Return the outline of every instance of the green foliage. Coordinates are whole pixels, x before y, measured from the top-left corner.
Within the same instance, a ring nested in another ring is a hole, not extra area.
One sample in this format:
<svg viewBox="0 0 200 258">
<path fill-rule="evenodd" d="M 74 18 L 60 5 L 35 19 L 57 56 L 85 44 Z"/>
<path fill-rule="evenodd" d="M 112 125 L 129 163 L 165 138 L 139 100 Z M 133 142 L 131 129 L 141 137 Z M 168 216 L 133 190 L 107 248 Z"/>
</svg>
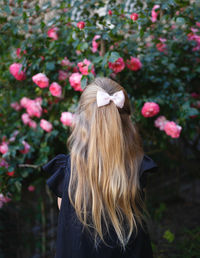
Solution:
<svg viewBox="0 0 200 258">
<path fill-rule="evenodd" d="M 6 193 L 10 192 L 14 197 L 18 198 L 23 181 L 33 174 L 41 178 L 41 166 L 57 153 L 67 152 L 66 143 L 70 130 L 59 121 L 62 112 L 74 112 L 80 95 L 80 91 L 75 91 L 71 86 L 68 78 L 64 80 L 59 80 L 59 69 L 71 73 L 68 68 L 60 65 L 65 56 L 73 63 L 73 68 L 86 58 L 94 64 L 95 76 L 105 76 L 113 78 L 113 72 L 108 66 L 108 62 L 114 62 L 121 56 L 125 62 L 132 56 L 139 58 L 143 67 L 137 71 L 133 71 L 126 67 L 114 77 L 128 92 L 134 112 L 133 121 L 138 124 L 145 139 L 145 144 L 159 151 L 166 150 L 169 143 L 174 142 L 176 145 L 177 139 L 171 138 L 154 126 L 155 117 L 151 118 L 144 118 L 141 114 L 141 108 L 146 101 L 153 101 L 160 105 L 160 115 L 164 115 L 169 120 L 174 121 L 182 127 L 181 137 L 189 144 L 195 139 L 199 137 L 199 112 L 197 100 L 191 97 L 191 92 L 198 92 L 199 82 L 199 51 L 192 51 L 196 44 L 194 40 L 187 40 L 192 27 L 197 28 L 196 22 L 200 21 L 200 7 L 198 3 L 189 4 L 189 1 L 137 1 L 133 7 L 125 2 L 109 1 L 104 14 L 99 9 L 105 6 L 105 1 L 84 1 L 84 3 L 77 1 L 72 5 L 70 1 L 58 1 L 54 7 L 50 2 L 40 5 L 30 6 L 22 1 L 15 1 L 15 7 L 6 0 L 0 11 L 0 51 L 1 55 L 0 72 L 0 136 L 9 139 L 15 130 L 20 131 L 14 142 L 10 142 L 8 152 L 2 156 L 9 164 L 9 168 L 0 167 L 1 192 Z M 43 112 L 41 116 L 32 118 L 38 123 L 36 131 L 22 123 L 21 116 L 26 109 L 16 111 L 9 105 L 17 100 L 18 104 L 23 97 L 34 99 L 41 96 Z M 48 88 L 40 88 L 33 83 L 32 78 L 36 73 L 43 73 L 49 78 L 50 82 L 58 82 L 62 87 L 62 98 L 58 101 L 51 94 Z M 22 63 L 22 69 L 26 69 L 26 80 L 18 81 L 9 73 L 9 66 L 15 62 Z M 52 123 L 54 129 L 48 133 L 43 131 L 39 125 L 41 119 L 45 119 Z M 154 4 L 160 4 L 158 19 L 154 24 L 151 20 L 151 11 Z M 87 75 L 83 75 L 81 81 L 82 89 L 95 78 L 91 72 Z M 46 34 L 53 26 L 58 28 L 58 39 L 54 40 Z M 100 35 L 98 51 L 92 52 L 92 42 L 95 35 Z M 30 151 L 26 154 L 21 153 L 23 139 L 31 145 Z M 160 38 L 165 40 L 167 54 L 158 50 L 158 46 L 161 42 Z M 130 14 L 134 12 L 138 13 L 139 17 L 137 21 L 130 20 Z M 157 219 L 161 218 L 165 208 L 160 206 L 157 212 Z M 84 29 L 77 28 L 77 22 L 84 21 L 85 25 Z M 9 177 L 6 173 L 14 168 L 15 172 L 14 177 Z M 21 59 L 16 56 L 16 48 L 21 48 Z M 57 14 L 45 19 L 45 16 L 52 10 Z M 108 10 L 112 10 L 112 16 L 108 15 Z M 22 54 L 25 49 L 27 54 Z M 196 149 L 195 154 L 200 152 Z M 28 166 L 19 166 L 24 164 Z"/>
<path fill-rule="evenodd" d="M 163 215 L 167 208 L 166 207 L 165 203 L 160 203 L 160 205 L 155 211 L 154 216 L 155 220 L 160 221 L 162 219 Z"/>
<path fill-rule="evenodd" d="M 180 256 L 179 257 L 189 258 L 192 257 L 199 257 L 200 236 L 200 227 L 197 227 L 193 229 L 189 229 L 185 228 L 183 232 L 184 233 L 184 237 L 178 244 L 178 248 Z"/>
<path fill-rule="evenodd" d="M 163 239 L 164 238 L 170 243 L 172 243 L 173 242 L 175 237 L 174 238 L 174 234 L 169 230 L 166 230 L 163 235 Z"/>
</svg>

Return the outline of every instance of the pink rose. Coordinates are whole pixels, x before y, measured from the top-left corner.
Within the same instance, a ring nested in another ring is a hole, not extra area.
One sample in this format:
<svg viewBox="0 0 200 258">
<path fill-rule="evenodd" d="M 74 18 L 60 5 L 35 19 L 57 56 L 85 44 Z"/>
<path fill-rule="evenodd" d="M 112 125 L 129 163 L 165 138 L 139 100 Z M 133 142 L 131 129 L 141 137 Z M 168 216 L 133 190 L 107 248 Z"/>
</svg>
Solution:
<svg viewBox="0 0 200 258">
<path fill-rule="evenodd" d="M 159 11 L 158 12 L 154 11 L 159 8 L 160 8 L 160 5 L 154 5 L 153 9 L 152 7 L 152 13 L 151 11 L 152 19 L 151 17 L 152 22 L 156 22 L 157 20 L 157 18 Z"/>
<path fill-rule="evenodd" d="M 10 138 L 9 137 L 9 142 L 14 142 L 16 137 L 19 133 L 19 130 L 15 130 Z"/>
<path fill-rule="evenodd" d="M 79 72 L 79 69 L 77 67 L 73 67 L 73 73 L 75 73 Z"/>
<path fill-rule="evenodd" d="M 16 78 L 14 79 L 21 80 L 25 80 L 26 78 L 25 69 L 20 71 L 21 67 L 22 69 L 22 64 L 18 63 L 12 63 L 14 64 L 10 65 L 9 70 L 11 74 Z"/>
<path fill-rule="evenodd" d="M 60 81 L 64 81 L 65 80 L 69 77 L 69 73 L 65 71 L 61 70 L 59 70 L 58 80 Z"/>
<path fill-rule="evenodd" d="M 12 171 L 7 171 L 6 174 L 11 177 L 14 176 L 15 172 L 14 170 Z"/>
<path fill-rule="evenodd" d="M 167 41 L 167 39 L 165 38 L 161 38 L 160 36 L 159 40 L 163 43 Z"/>
<path fill-rule="evenodd" d="M 17 48 L 16 50 L 16 54 L 18 58 L 21 58 L 20 51 L 21 53 L 21 48 Z"/>
<path fill-rule="evenodd" d="M 61 61 L 61 65 L 64 66 L 71 67 L 73 65 L 72 61 L 71 63 L 67 57 L 63 57 L 65 58 Z"/>
<path fill-rule="evenodd" d="M 21 118 L 24 124 L 28 124 L 30 122 L 30 118 L 28 114 L 27 113 L 23 113 L 21 116 Z"/>
<path fill-rule="evenodd" d="M 39 102 L 34 100 L 29 100 L 29 104 L 26 109 L 26 110 L 30 117 L 31 117 L 35 116 L 39 118 L 40 116 L 41 118 L 42 112 L 42 108 Z"/>
<path fill-rule="evenodd" d="M 174 122 L 173 121 L 169 121 L 167 122 L 166 123 L 164 129 L 165 133 L 173 138 L 178 138 L 180 135 L 180 133 L 182 129 L 182 127 L 178 125 Z"/>
<path fill-rule="evenodd" d="M 197 101 L 196 104 L 196 108 L 200 109 L 200 101 Z"/>
<path fill-rule="evenodd" d="M 200 27 L 200 22 L 196 22 L 196 26 Z"/>
<path fill-rule="evenodd" d="M 81 87 L 81 82 L 82 74 L 78 73 L 72 73 L 72 74 L 69 78 L 70 85 L 74 88 L 75 91 L 83 91 L 83 89 Z"/>
<path fill-rule="evenodd" d="M 198 100 L 196 100 L 194 104 L 193 102 L 190 106 L 198 109 L 200 108 L 200 101 Z"/>
<path fill-rule="evenodd" d="M 30 100 L 29 98 L 25 97 L 23 97 L 20 101 L 20 105 L 24 108 L 26 108 L 27 107 Z"/>
<path fill-rule="evenodd" d="M 199 51 L 200 49 L 200 36 L 194 33 L 195 30 L 193 30 L 194 31 L 188 34 L 187 35 L 189 41 L 193 40 L 196 41 L 197 45 L 191 50 L 194 51 Z M 190 29 L 192 30 L 192 28 Z"/>
<path fill-rule="evenodd" d="M 47 132 L 51 132 L 53 128 L 52 124 L 46 120 L 45 119 L 41 119 L 40 122 L 40 126 L 43 130 Z"/>
<path fill-rule="evenodd" d="M 6 196 L 4 196 L 1 192 L 0 195 L 0 207 L 1 209 L 5 202 L 6 203 L 10 201 L 12 200 L 8 197 Z"/>
<path fill-rule="evenodd" d="M 48 33 L 48 37 L 52 38 L 53 40 L 57 40 L 58 38 L 58 33 L 57 35 L 58 27 L 52 27 L 52 28 L 48 30 L 47 35 Z"/>
<path fill-rule="evenodd" d="M 196 99 L 200 98 L 200 94 L 195 92 L 193 92 L 189 95 L 191 95 L 191 97 Z"/>
<path fill-rule="evenodd" d="M 161 52 L 167 53 L 167 45 L 161 42 L 159 43 L 157 43 L 156 46 L 157 50 Z"/>
<path fill-rule="evenodd" d="M 193 33 L 191 32 L 187 34 L 187 38 L 190 42 L 190 40 L 195 40 L 195 36 L 197 36 Z"/>
<path fill-rule="evenodd" d="M 41 97 L 37 97 L 37 99 L 36 97 L 34 101 L 38 103 L 40 105 L 42 105 L 42 98 Z"/>
<path fill-rule="evenodd" d="M 99 35 L 95 35 L 92 41 L 92 51 L 93 53 L 97 52 L 100 42 L 95 41 L 100 38 L 102 37 Z"/>
<path fill-rule="evenodd" d="M 50 85 L 49 89 L 52 95 L 56 97 L 61 97 L 62 93 L 62 88 L 58 83 L 54 82 Z"/>
<path fill-rule="evenodd" d="M 27 154 L 28 153 L 30 149 L 30 145 L 24 140 L 22 142 L 23 146 L 24 144 L 24 149 L 19 151 L 22 153 L 23 154 Z"/>
<path fill-rule="evenodd" d="M 9 167 L 9 165 L 5 159 L 1 158 L 0 163 L 0 167 L 4 167 L 7 168 Z"/>
<path fill-rule="evenodd" d="M 193 52 L 198 51 L 200 50 L 200 45 L 195 46 L 197 47 L 192 48 L 192 50 Z"/>
<path fill-rule="evenodd" d="M 165 116 L 159 116 L 154 122 L 155 127 L 156 127 L 163 131 L 165 126 L 166 122 L 168 122 L 168 121 Z"/>
<path fill-rule="evenodd" d="M 152 43 L 151 42 L 147 42 L 146 45 L 146 47 L 151 47 L 152 45 Z"/>
<path fill-rule="evenodd" d="M 144 117 L 152 117 L 159 113 L 160 109 L 159 105 L 157 103 L 153 102 L 146 102 L 143 106 L 141 112 Z"/>
<path fill-rule="evenodd" d="M 14 102 L 10 104 L 11 107 L 17 111 L 19 111 L 22 107 L 21 108 L 20 104 L 17 103 L 19 102 Z"/>
<path fill-rule="evenodd" d="M 134 21 L 138 20 L 139 16 L 137 13 L 132 13 L 130 16 L 130 18 Z"/>
<path fill-rule="evenodd" d="M 74 115 L 70 112 L 62 112 L 61 114 L 60 121 L 64 124 L 62 125 L 71 126 L 73 118 Z"/>
<path fill-rule="evenodd" d="M 87 59 L 84 59 L 83 62 L 80 62 L 77 64 L 81 73 L 84 75 L 88 75 L 89 73 L 88 68 L 89 70 L 89 65 L 93 64 Z M 92 73 L 95 74 L 94 69 L 94 65 L 92 65 L 91 70 Z"/>
<path fill-rule="evenodd" d="M 33 82 L 41 88 L 45 88 L 49 86 L 49 81 L 48 77 L 44 74 L 43 73 L 39 73 L 35 75 L 32 77 Z"/>
<path fill-rule="evenodd" d="M 8 152 L 9 148 L 8 149 L 8 144 L 6 142 L 2 142 L 0 145 L 0 153 L 4 154 Z"/>
<path fill-rule="evenodd" d="M 191 27 L 192 28 L 190 28 L 193 33 L 195 33 L 199 31 L 199 29 Z"/>
<path fill-rule="evenodd" d="M 109 62 L 108 65 L 110 69 L 114 71 L 114 73 L 118 73 L 122 71 L 125 67 L 125 64 L 123 58 L 119 57 L 121 58 L 119 58 L 113 63 Z"/>
<path fill-rule="evenodd" d="M 28 191 L 32 192 L 35 191 L 35 186 L 31 185 L 28 186 Z"/>
<path fill-rule="evenodd" d="M 77 27 L 80 29 L 83 29 L 85 26 L 85 22 L 83 21 L 81 21 L 77 23 Z"/>
<path fill-rule="evenodd" d="M 142 66 L 142 65 L 139 59 L 137 58 L 135 58 L 131 56 L 131 59 L 126 61 L 126 65 L 130 70 L 135 71 L 140 70 Z"/>
<path fill-rule="evenodd" d="M 111 10 L 108 10 L 108 15 L 112 16 L 112 14 L 113 14 Z"/>
<path fill-rule="evenodd" d="M 20 56 L 21 52 L 21 48 L 17 48 L 16 50 L 16 54 L 18 58 L 21 58 L 21 54 Z M 28 52 L 25 50 L 22 52 L 25 54 Z"/>
<path fill-rule="evenodd" d="M 34 129 L 38 128 L 37 127 L 37 123 L 33 120 L 31 118 L 28 124 L 29 126 L 30 127 Z"/>
<path fill-rule="evenodd" d="M 75 51 L 77 55 L 81 55 L 81 51 L 79 50 L 77 50 Z"/>
</svg>

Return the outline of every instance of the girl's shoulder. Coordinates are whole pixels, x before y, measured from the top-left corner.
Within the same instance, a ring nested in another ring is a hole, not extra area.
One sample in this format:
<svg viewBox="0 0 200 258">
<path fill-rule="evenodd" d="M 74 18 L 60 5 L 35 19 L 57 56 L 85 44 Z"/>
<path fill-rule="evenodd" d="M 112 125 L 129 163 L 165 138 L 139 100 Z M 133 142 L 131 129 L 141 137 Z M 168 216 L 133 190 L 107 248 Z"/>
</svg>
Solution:
<svg viewBox="0 0 200 258">
<path fill-rule="evenodd" d="M 44 165 L 43 164 L 42 169 L 48 176 L 46 182 L 49 187 L 54 193 L 56 196 L 62 198 L 66 181 L 67 180 L 69 176 L 70 162 L 70 155 L 68 154 L 58 154 Z"/>
<path fill-rule="evenodd" d="M 70 159 L 70 153 L 68 154 L 58 154 L 44 165 L 43 164 L 42 169 L 48 176 L 46 182 L 50 189 L 53 191 L 56 196 L 62 198 L 64 190 L 69 181 L 70 175 L 70 166 L 71 168 Z M 148 155 L 144 154 L 143 159 L 140 166 L 139 173 L 140 182 L 143 188 L 144 187 L 146 186 L 147 174 L 146 172 L 153 172 L 157 171 L 158 167 L 157 163 L 150 157 Z"/>
<path fill-rule="evenodd" d="M 158 167 L 157 163 L 149 156 L 145 154 L 144 153 L 143 159 L 140 166 L 139 173 L 141 177 L 143 173 L 149 171 L 153 172 L 157 171 Z"/>
<path fill-rule="evenodd" d="M 141 163 L 139 171 L 140 183 L 143 189 L 146 185 L 147 181 L 147 175 L 148 173 L 146 172 L 157 172 L 159 167 L 157 163 L 149 156 L 145 154 L 144 153 L 143 159 Z"/>
</svg>

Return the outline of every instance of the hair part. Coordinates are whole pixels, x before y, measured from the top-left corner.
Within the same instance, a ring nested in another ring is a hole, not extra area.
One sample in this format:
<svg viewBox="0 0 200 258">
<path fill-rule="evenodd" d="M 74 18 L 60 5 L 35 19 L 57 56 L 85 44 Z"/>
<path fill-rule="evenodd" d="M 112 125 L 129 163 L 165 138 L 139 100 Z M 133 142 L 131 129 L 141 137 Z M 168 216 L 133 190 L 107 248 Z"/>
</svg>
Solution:
<svg viewBox="0 0 200 258">
<path fill-rule="evenodd" d="M 137 235 L 138 228 L 138 224 L 143 227 L 142 221 L 146 219 L 142 211 L 146 212 L 145 205 L 140 194 L 139 173 L 139 169 L 144 154 L 138 130 L 131 120 L 131 108 L 127 94 L 124 88 L 112 80 L 107 78 L 96 78 L 92 83 L 86 86 L 81 95 L 80 100 L 75 115 L 75 119 L 71 128 L 72 132 L 67 141 L 67 145 L 70 151 L 71 161 L 71 173 L 68 191 L 70 201 L 74 208 L 78 218 L 85 228 L 94 230 L 95 240 L 95 246 L 97 246 L 97 236 L 105 243 L 104 236 L 110 232 L 110 226 L 113 227 L 119 241 L 124 249 L 134 231 Z M 112 101 L 107 105 L 98 107 L 96 101 L 96 94 L 98 90 L 104 91 L 111 95 L 120 90 L 123 90 L 125 97 L 124 107 L 118 108 Z"/>
</svg>

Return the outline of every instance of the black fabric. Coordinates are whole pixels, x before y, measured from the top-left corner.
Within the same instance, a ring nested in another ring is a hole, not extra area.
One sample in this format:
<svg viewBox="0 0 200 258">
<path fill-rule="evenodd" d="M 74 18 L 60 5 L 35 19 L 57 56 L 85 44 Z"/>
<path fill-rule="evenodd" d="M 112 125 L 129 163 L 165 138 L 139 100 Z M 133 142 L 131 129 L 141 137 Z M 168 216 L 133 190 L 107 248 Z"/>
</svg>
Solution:
<svg viewBox="0 0 200 258">
<path fill-rule="evenodd" d="M 146 231 L 140 227 L 137 236 L 133 233 L 125 251 L 121 250 L 118 244 L 118 240 L 115 232 L 111 230 L 110 236 L 105 236 L 105 239 L 109 246 L 107 246 L 99 240 L 99 245 L 97 250 L 94 248 L 93 241 L 90 234 L 84 230 L 75 213 L 74 209 L 70 203 L 68 196 L 68 187 L 70 175 L 70 155 L 59 154 L 42 167 L 44 172 L 50 177 L 45 181 L 56 196 L 62 198 L 62 200 L 58 218 L 57 237 L 56 246 L 56 253 L 55 258 L 152 258 L 153 256 L 149 234 L 145 224 Z M 148 156 L 144 155 L 139 171 L 141 188 L 145 188 L 147 181 L 147 172 L 155 172 L 158 168 L 157 164 Z"/>
</svg>

